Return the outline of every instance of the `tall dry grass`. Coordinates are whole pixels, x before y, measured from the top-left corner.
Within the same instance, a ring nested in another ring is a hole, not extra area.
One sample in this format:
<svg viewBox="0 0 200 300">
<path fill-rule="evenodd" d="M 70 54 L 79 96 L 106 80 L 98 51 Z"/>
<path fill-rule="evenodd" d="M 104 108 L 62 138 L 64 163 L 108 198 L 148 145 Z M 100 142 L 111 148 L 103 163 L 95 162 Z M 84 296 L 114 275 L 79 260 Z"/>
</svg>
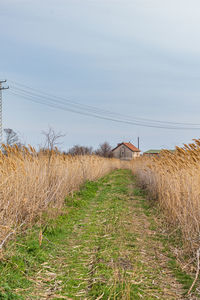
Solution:
<svg viewBox="0 0 200 300">
<path fill-rule="evenodd" d="M 48 210 L 57 211 L 63 207 L 65 197 L 70 193 L 76 190 L 87 180 L 95 180 L 113 170 L 121 167 L 121 162 L 116 159 L 107 159 L 95 156 L 80 156 L 72 157 L 60 154 L 58 151 L 54 151 L 43 153 L 37 153 L 32 147 L 20 149 L 16 146 L 12 148 L 8 146 L 4 146 L 6 155 L 0 152 L 0 250 L 11 235 L 15 232 L 17 228 L 23 225 L 27 226 L 31 226 L 39 216 L 41 217 L 43 212 Z"/>
<path fill-rule="evenodd" d="M 137 160 L 131 167 L 138 179 L 140 184 L 147 189 L 151 197 L 158 200 L 169 222 L 176 226 L 176 228 L 181 230 L 185 244 L 188 250 L 195 253 L 200 246 L 200 140 L 194 140 L 194 143 L 186 145 L 182 148 L 176 147 L 176 151 L 173 153 L 166 150 L 162 151 L 159 157 L 155 157 L 151 158 L 143 157 Z"/>
</svg>

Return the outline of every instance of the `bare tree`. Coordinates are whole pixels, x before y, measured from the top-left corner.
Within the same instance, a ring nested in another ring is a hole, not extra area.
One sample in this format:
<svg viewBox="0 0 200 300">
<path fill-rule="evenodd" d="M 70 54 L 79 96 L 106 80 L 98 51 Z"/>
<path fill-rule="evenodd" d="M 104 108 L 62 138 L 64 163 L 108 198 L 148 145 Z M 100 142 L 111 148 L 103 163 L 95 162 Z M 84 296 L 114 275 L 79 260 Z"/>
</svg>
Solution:
<svg viewBox="0 0 200 300">
<path fill-rule="evenodd" d="M 45 137 L 44 149 L 50 150 L 51 151 L 53 150 L 58 146 L 62 144 L 60 141 L 60 139 L 64 137 L 66 135 L 60 132 L 55 132 L 55 130 L 53 128 L 49 127 L 48 131 L 42 131 L 42 133 Z"/>
<path fill-rule="evenodd" d="M 6 136 L 5 139 L 5 144 L 10 146 L 14 146 L 12 145 L 17 144 L 19 146 L 21 146 L 21 142 L 20 142 L 18 134 L 12 129 L 10 128 L 5 128 L 4 131 Z"/>
<path fill-rule="evenodd" d="M 68 154 L 73 155 L 91 155 L 92 153 L 92 147 L 81 146 L 79 145 L 74 145 L 73 147 L 69 149 Z"/>
<path fill-rule="evenodd" d="M 95 154 L 100 156 L 109 158 L 113 157 L 113 155 L 112 148 L 108 142 L 104 142 L 104 143 L 99 145 L 99 147 L 95 152 Z"/>
<path fill-rule="evenodd" d="M 54 149 L 55 151 L 57 147 L 62 144 L 60 141 L 60 139 L 64 137 L 66 135 L 60 132 L 55 132 L 55 130 L 53 128 L 49 127 L 48 131 L 42 131 L 42 133 L 45 137 L 45 141 L 43 149 L 42 149 L 43 151 L 48 153 L 48 166 L 50 166 L 51 159 L 53 152 Z"/>
</svg>

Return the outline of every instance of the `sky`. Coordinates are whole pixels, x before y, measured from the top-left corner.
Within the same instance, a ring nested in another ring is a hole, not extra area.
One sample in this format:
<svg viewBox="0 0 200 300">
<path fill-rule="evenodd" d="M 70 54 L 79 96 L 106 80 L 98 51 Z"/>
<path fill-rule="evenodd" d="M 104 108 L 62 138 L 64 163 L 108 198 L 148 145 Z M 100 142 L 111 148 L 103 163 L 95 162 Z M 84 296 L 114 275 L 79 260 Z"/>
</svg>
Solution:
<svg viewBox="0 0 200 300">
<path fill-rule="evenodd" d="M 137 137 L 140 136 L 140 147 L 142 151 L 150 149 L 171 148 L 191 142 L 193 138 L 199 138 L 200 129 L 185 130 L 145 127 L 131 124 L 119 123 L 83 115 L 33 102 L 12 93 L 16 83 L 30 87 L 46 93 L 85 105 L 91 106 L 131 117 L 159 120 L 169 122 L 196 123 L 200 124 L 200 41 L 199 36 L 200 20 L 199 16 L 200 4 L 199 0 L 130 0 L 0 0 L 0 79 L 7 79 L 10 90 L 3 91 L 3 128 L 11 128 L 19 133 L 23 142 L 34 146 L 43 145 L 44 138 L 41 132 L 47 130 L 49 126 L 65 134 L 61 148 L 65 151 L 75 144 L 97 147 L 101 143 L 108 141 L 114 148 L 118 142 L 131 142 L 137 146 Z"/>
</svg>

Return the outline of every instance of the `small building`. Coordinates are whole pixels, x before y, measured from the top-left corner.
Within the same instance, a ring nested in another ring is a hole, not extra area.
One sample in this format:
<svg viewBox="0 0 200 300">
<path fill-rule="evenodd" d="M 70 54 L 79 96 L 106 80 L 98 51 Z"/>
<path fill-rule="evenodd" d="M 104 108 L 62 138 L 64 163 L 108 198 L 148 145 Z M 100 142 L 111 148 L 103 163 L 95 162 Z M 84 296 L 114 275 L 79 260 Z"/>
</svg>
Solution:
<svg viewBox="0 0 200 300">
<path fill-rule="evenodd" d="M 149 150 L 143 153 L 144 156 L 149 156 L 147 157 L 155 156 L 159 155 L 159 154 L 162 150 L 161 149 L 157 150 L 153 149 L 155 150 L 150 149 L 152 150 Z"/>
<path fill-rule="evenodd" d="M 130 142 L 126 143 L 122 142 L 123 143 L 120 143 L 112 150 L 113 154 L 114 157 L 117 158 L 124 160 L 131 160 L 140 156 L 140 152 L 142 152 L 131 143 Z"/>
<path fill-rule="evenodd" d="M 159 156 L 160 152 L 164 150 L 167 150 L 171 152 L 174 152 L 175 150 L 161 149 L 154 150 L 156 149 L 152 150 L 153 149 L 149 150 L 143 153 L 144 156 L 152 157 L 153 156 Z"/>
</svg>

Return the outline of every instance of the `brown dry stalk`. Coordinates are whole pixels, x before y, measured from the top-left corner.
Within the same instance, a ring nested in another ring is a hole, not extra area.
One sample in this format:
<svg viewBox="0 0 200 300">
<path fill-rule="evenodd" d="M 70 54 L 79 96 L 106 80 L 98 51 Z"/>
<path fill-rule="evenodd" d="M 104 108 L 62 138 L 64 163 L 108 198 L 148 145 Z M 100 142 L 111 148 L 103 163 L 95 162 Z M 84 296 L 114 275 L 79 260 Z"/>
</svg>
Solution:
<svg viewBox="0 0 200 300">
<path fill-rule="evenodd" d="M 87 180 L 95 180 L 111 171 L 125 166 L 126 163 L 121 162 L 116 159 L 107 159 L 96 156 L 78 156 L 74 157 L 62 154 L 57 151 L 51 151 L 51 159 L 49 164 L 49 153 L 44 151 L 37 153 L 33 147 L 26 148 L 20 149 L 16 146 L 12 147 L 3 145 L 4 151 L 6 155 L 0 151 L 0 233 L 0 248 L 2 248 L 10 237 L 15 233 L 17 228 L 22 224 L 26 223 L 26 227 L 32 226 L 37 218 L 42 222 L 41 217 L 44 211 L 48 211 L 48 213 L 55 217 L 63 206 L 65 197 L 76 190 Z M 41 236 L 39 240 L 41 244 Z"/>
<path fill-rule="evenodd" d="M 197 249 L 200 249 L 200 243 L 199 239 L 200 235 L 200 140 L 195 139 L 193 144 L 185 145 L 183 148 L 177 147 L 174 153 L 164 150 L 157 156 L 152 156 L 150 157 L 144 156 L 130 163 L 129 167 L 137 177 L 140 185 L 147 190 L 151 198 L 158 201 L 166 216 L 170 224 L 181 230 L 184 242 L 185 250 L 194 257 Z"/>
<path fill-rule="evenodd" d="M 188 292 L 188 296 L 190 294 L 194 286 L 195 285 L 199 275 L 200 267 L 200 247 L 197 251 L 197 266 L 195 278 Z"/>
</svg>

